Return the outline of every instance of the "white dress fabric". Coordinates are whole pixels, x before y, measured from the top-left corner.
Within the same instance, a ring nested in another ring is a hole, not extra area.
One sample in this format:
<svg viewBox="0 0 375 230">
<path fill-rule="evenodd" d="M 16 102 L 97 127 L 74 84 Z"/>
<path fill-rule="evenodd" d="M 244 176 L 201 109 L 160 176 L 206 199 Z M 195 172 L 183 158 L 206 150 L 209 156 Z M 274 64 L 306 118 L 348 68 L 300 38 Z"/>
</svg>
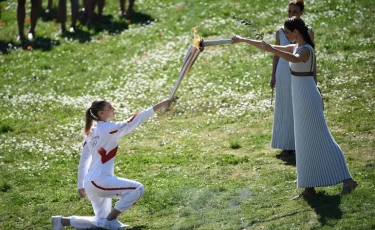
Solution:
<svg viewBox="0 0 375 230">
<path fill-rule="evenodd" d="M 103 223 L 106 218 L 111 211 L 112 207 L 112 198 L 120 199 L 115 204 L 114 208 L 121 212 L 123 212 L 131 208 L 143 194 L 145 190 L 143 185 L 139 182 L 123 178 L 116 177 L 114 174 L 114 162 L 117 154 L 119 142 L 122 137 L 131 132 L 155 114 L 152 107 L 135 115 L 126 121 L 120 122 L 107 122 L 99 121 L 96 126 L 91 129 L 91 135 L 86 136 L 83 146 L 78 169 L 78 189 L 84 188 L 88 198 L 91 202 L 94 211 L 95 217 L 77 216 L 72 216 L 70 219 L 72 227 L 79 229 L 88 229 L 99 226 Z"/>
<path fill-rule="evenodd" d="M 284 59 L 280 58 L 279 59 L 276 70 L 276 94 L 275 101 L 274 118 L 272 135 L 271 146 L 273 148 L 288 150 L 295 150 L 294 126 L 293 119 L 293 108 L 292 104 L 291 83 L 291 75 L 290 71 L 289 62 Z M 290 43 L 285 35 L 284 31 L 281 27 L 279 30 L 279 37 L 280 45 L 289 45 Z"/>
<path fill-rule="evenodd" d="M 297 76 L 291 75 L 292 100 L 293 102 L 294 127 L 296 150 L 297 184 L 298 188 L 320 187 L 337 184 L 346 179 L 352 178 L 348 170 L 344 156 L 342 151 L 332 136 L 327 126 L 323 111 L 323 106 L 321 96 L 316 86 L 313 76 Z M 305 63 L 290 63 L 290 67 L 293 72 L 311 72 L 314 59 L 314 53 L 313 48 L 309 45 L 304 45 L 299 47 L 295 46 L 294 53 L 305 47 L 310 49 L 310 55 L 309 60 Z"/>
</svg>

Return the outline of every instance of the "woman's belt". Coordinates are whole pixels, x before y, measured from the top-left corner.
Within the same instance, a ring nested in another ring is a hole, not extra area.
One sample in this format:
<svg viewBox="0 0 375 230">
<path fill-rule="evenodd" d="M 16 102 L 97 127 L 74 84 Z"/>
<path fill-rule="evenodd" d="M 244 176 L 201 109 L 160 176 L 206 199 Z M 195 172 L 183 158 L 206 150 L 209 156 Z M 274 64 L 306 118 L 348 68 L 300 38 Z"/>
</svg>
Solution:
<svg viewBox="0 0 375 230">
<path fill-rule="evenodd" d="M 291 70 L 291 74 L 295 76 L 312 76 L 315 74 L 312 72 L 295 72 Z"/>
</svg>

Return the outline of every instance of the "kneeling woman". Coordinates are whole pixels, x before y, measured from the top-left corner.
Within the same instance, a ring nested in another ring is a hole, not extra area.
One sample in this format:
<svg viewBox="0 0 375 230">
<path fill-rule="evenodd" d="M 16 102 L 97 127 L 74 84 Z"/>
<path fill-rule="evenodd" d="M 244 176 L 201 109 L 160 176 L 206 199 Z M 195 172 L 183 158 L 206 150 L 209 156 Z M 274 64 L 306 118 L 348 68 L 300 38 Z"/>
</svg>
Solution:
<svg viewBox="0 0 375 230">
<path fill-rule="evenodd" d="M 129 209 L 137 202 L 144 192 L 144 186 L 139 182 L 123 178 L 116 177 L 114 174 L 114 162 L 117 151 L 120 138 L 134 130 L 145 121 L 154 115 L 157 110 L 164 108 L 168 108 L 171 104 L 171 100 L 165 100 L 123 122 L 110 122 L 115 116 L 114 108 L 105 100 L 93 102 L 91 106 L 86 112 L 86 123 L 85 127 L 86 137 L 84 142 L 78 170 L 78 191 L 81 198 L 89 197 L 96 217 L 71 216 L 73 217 L 52 216 L 52 220 L 53 230 L 59 230 L 64 228 L 64 226 L 71 226 L 78 229 L 88 229 L 98 227 L 106 229 L 121 229 L 127 226 L 118 221 L 118 216 L 122 213 Z M 112 198 L 118 198 L 119 200 L 112 210 Z M 96 126 L 92 128 L 93 121 L 97 122 Z"/>
</svg>

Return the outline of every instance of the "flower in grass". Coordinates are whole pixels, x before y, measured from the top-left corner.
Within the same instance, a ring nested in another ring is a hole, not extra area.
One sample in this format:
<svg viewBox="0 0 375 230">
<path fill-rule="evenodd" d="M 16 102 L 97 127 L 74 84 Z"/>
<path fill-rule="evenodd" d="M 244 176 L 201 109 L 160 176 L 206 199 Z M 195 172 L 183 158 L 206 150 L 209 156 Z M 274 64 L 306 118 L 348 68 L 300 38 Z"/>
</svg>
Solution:
<svg viewBox="0 0 375 230">
<path fill-rule="evenodd" d="M 28 23 L 32 22 L 30 21 L 32 20 L 28 17 L 24 20 Z"/>
<path fill-rule="evenodd" d="M 132 22 L 130 21 L 132 20 L 128 19 L 125 21 L 129 24 Z"/>
<path fill-rule="evenodd" d="M 179 11 L 183 10 L 182 9 L 182 7 L 181 6 L 177 6 L 176 10 Z"/>
<path fill-rule="evenodd" d="M 206 65 L 210 63 L 209 62 L 207 59 L 205 62 Z"/>
<path fill-rule="evenodd" d="M 0 22 L 0 27 L 2 27 L 6 24 L 4 22 Z"/>
<path fill-rule="evenodd" d="M 29 50 L 33 50 L 33 48 L 30 44 L 29 46 L 27 46 L 28 51 Z"/>
</svg>

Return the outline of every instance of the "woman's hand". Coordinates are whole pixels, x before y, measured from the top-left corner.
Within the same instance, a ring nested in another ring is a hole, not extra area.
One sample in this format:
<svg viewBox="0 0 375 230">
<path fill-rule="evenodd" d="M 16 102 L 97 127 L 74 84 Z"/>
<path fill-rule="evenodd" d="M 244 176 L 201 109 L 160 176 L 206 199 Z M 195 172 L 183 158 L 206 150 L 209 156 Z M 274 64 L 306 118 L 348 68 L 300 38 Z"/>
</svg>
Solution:
<svg viewBox="0 0 375 230">
<path fill-rule="evenodd" d="M 243 42 L 244 38 L 238 35 L 236 35 L 231 38 L 233 41 L 233 43 L 238 43 Z"/>
<path fill-rule="evenodd" d="M 167 99 L 161 102 L 162 110 L 165 111 L 169 108 L 174 100 L 174 99 L 171 100 Z"/>
<path fill-rule="evenodd" d="M 78 189 L 78 191 L 80 198 L 86 198 L 86 196 L 87 196 L 84 188 L 80 189 Z"/>
<path fill-rule="evenodd" d="M 175 101 L 176 98 L 174 98 L 170 100 L 168 99 L 166 99 L 155 105 L 154 106 L 153 108 L 155 112 L 161 109 L 163 112 L 167 110 L 171 105 L 173 101 Z"/>
<path fill-rule="evenodd" d="M 265 41 L 262 41 L 261 44 L 263 50 L 269 52 L 271 52 L 273 48 L 272 47 L 270 44 Z"/>
</svg>

